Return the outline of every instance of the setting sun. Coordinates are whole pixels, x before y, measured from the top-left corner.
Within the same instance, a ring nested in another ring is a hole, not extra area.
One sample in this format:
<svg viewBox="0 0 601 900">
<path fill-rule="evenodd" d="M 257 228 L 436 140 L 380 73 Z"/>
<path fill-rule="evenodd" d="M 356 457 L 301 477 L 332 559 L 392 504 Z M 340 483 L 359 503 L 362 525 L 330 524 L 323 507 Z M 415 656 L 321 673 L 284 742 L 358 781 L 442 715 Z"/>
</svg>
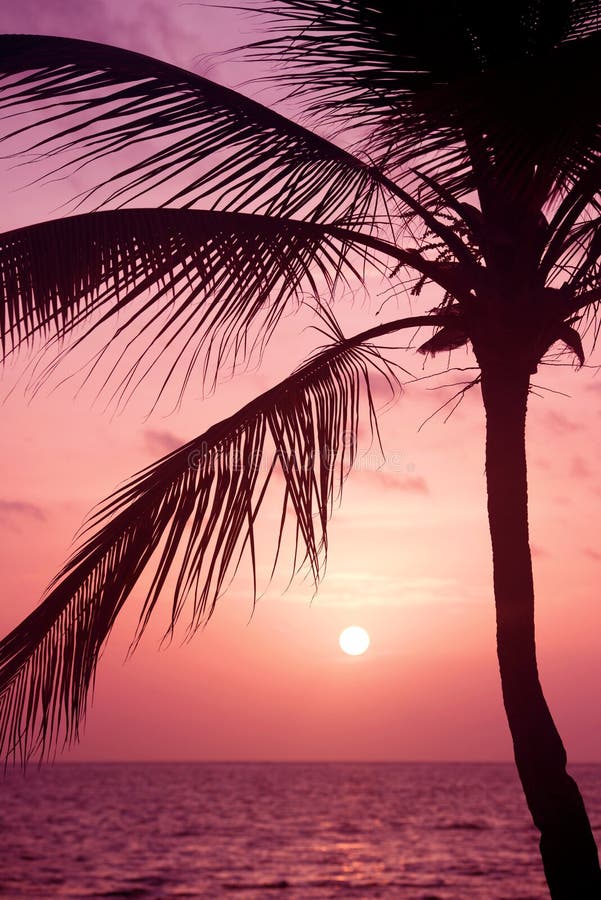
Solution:
<svg viewBox="0 0 601 900">
<path fill-rule="evenodd" d="M 342 631 L 339 637 L 339 644 L 344 653 L 352 656 L 356 656 L 364 654 L 370 646 L 370 638 L 368 632 L 363 628 L 359 626 L 349 626 Z"/>
</svg>

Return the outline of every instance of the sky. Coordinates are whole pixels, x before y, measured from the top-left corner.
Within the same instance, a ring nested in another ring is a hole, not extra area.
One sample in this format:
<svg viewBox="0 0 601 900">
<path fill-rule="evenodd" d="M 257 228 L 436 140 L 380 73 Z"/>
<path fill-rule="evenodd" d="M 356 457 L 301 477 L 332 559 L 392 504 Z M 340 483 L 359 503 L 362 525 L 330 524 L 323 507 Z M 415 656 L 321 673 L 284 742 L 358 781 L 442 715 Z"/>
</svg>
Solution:
<svg viewBox="0 0 601 900">
<path fill-rule="evenodd" d="M 399 401 L 380 418 L 385 459 L 365 443 L 331 522 L 328 571 L 317 595 L 299 578 L 285 591 L 288 572 L 283 570 L 266 590 L 252 615 L 248 573 L 237 578 L 207 627 L 186 643 L 182 633 L 168 646 L 158 647 L 167 621 L 168 597 L 134 655 L 126 659 L 143 595 L 137 588 L 115 627 L 100 662 L 94 698 L 81 742 L 60 757 L 71 760 L 209 759 L 214 760 L 510 760 L 511 746 L 502 706 L 496 656 L 491 564 L 484 484 L 484 423 L 479 388 L 472 389 L 448 421 L 445 411 L 430 418 L 467 376 L 454 372 L 407 385 Z M 149 415 L 152 397 L 141 392 L 120 412 L 96 400 L 93 385 L 80 390 L 76 379 L 29 397 L 25 389 L 27 357 L 6 368 L 1 392 L 3 425 L 0 440 L 0 557 L 4 585 L 0 630 L 7 633 L 32 609 L 68 555 L 76 532 L 89 509 L 130 475 L 202 431 L 287 374 L 311 348 L 311 335 L 301 318 L 287 317 L 261 368 L 240 375 L 207 399 L 193 382 L 177 412 L 165 403 Z M 601 431 L 601 382 L 594 368 L 543 367 L 535 378 L 528 425 L 531 525 L 537 600 L 538 649 L 543 686 L 572 761 L 601 761 L 601 677 L 599 585 L 601 514 L 598 466 Z M 3 31 L 56 34 L 112 43 L 174 62 L 265 99 L 265 88 L 248 83 L 249 69 L 213 55 L 247 40 L 257 23 L 231 10 L 158 0 L 75 2 L 68 0 L 1 2 Z M 1 230 L 59 215 L 81 186 L 79 175 L 58 183 L 27 186 L 28 174 L 5 159 L 0 161 Z M 347 333 L 369 327 L 382 300 L 380 284 L 374 279 L 370 298 L 341 298 L 337 313 Z M 353 623 L 368 629 L 372 646 L 362 658 L 344 657 L 338 646 L 339 631 Z M 417 377 L 442 371 L 444 362 L 425 360 L 409 349 L 393 356 Z M 277 523 L 277 510 L 269 508 L 261 527 L 266 540 Z M 385 306 L 392 319 L 408 308 L 406 297 Z M 469 357 L 458 355 L 453 364 L 469 367 Z"/>
</svg>

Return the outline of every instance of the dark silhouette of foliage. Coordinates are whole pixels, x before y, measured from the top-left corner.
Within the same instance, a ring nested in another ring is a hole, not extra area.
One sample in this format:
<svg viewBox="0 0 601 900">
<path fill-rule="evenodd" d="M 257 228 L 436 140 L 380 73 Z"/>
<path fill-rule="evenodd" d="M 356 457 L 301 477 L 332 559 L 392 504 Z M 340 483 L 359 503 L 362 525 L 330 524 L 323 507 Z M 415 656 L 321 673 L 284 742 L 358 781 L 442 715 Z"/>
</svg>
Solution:
<svg viewBox="0 0 601 900">
<path fill-rule="evenodd" d="M 318 298 L 331 342 L 285 381 L 140 474 L 105 502 L 88 523 L 91 532 L 52 584 L 42 604 L 0 644 L 0 741 L 5 754 L 23 758 L 51 749 L 59 736 L 76 739 L 101 648 L 123 603 L 147 565 L 155 573 L 138 625 L 142 633 L 170 570 L 175 574 L 172 628 L 189 599 L 192 630 L 209 615 L 245 551 L 254 569 L 254 525 L 274 469 L 257 466 L 269 440 L 283 474 L 282 523 L 275 539 L 279 555 L 287 507 L 296 516 L 294 570 L 305 563 L 318 579 L 327 546 L 326 525 L 333 493 L 353 459 L 341 436 L 355 433 L 360 412 L 375 422 L 368 377 L 375 367 L 393 382 L 393 372 L 373 341 L 405 328 L 435 327 L 418 349 L 429 355 L 469 346 L 476 357 L 487 420 L 486 466 L 501 679 L 518 772 L 541 840 L 541 854 L 553 899 L 601 897 L 601 874 L 590 824 L 541 689 L 536 664 L 532 570 L 528 534 L 525 427 L 530 378 L 551 347 L 562 348 L 580 365 L 586 360 L 582 337 L 595 344 L 599 300 L 601 152 L 601 5 L 591 0 L 515 0 L 490 8 L 473 0 L 395 4 L 349 0 L 278 0 L 271 9 L 270 36 L 243 49 L 253 58 L 277 66 L 277 79 L 315 124 L 314 131 L 206 78 L 132 52 L 65 38 L 6 35 L 0 38 L 0 96 L 8 139 L 21 140 L 58 175 L 117 157 L 111 174 L 78 200 L 101 208 L 0 235 L 0 333 L 4 358 L 41 340 L 54 355 L 36 370 L 39 383 L 99 326 L 113 329 L 100 357 L 123 341 L 126 371 L 109 371 L 122 398 L 158 363 L 184 386 L 196 371 L 214 385 L 216 373 L 263 348 L 285 311 L 299 305 L 307 292 Z M 442 292 L 436 310 L 389 322 L 347 340 L 326 311 L 339 283 L 358 286 L 370 265 L 378 266 L 399 294 L 410 271 L 416 298 L 429 283 Z M 137 207 L 140 198 L 161 191 L 159 208 Z"/>
</svg>

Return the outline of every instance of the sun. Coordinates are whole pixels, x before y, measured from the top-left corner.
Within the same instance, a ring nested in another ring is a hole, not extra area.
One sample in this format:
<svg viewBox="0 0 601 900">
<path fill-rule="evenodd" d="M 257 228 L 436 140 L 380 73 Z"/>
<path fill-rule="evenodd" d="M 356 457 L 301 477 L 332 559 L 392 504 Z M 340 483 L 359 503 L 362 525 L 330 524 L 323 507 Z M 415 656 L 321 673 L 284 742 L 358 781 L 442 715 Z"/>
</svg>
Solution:
<svg viewBox="0 0 601 900">
<path fill-rule="evenodd" d="M 364 654 L 370 646 L 370 637 L 367 631 L 363 628 L 359 626 L 349 626 L 342 631 L 339 637 L 339 644 L 344 653 L 353 656 L 358 656 Z"/>
</svg>

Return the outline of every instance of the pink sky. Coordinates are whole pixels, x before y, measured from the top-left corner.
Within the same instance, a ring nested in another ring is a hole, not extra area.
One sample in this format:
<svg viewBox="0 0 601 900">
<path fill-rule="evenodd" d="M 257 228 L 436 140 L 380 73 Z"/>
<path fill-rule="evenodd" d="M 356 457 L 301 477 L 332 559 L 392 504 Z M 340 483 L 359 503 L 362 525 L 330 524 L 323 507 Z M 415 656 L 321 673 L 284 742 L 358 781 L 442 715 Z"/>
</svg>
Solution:
<svg viewBox="0 0 601 900">
<path fill-rule="evenodd" d="M 510 759 L 511 749 L 502 707 L 495 653 L 490 554 L 484 489 L 483 416 L 477 388 L 445 425 L 441 414 L 418 431 L 419 426 L 451 393 L 428 382 L 413 385 L 381 422 L 387 461 L 379 470 L 373 457 L 361 460 L 345 486 L 344 502 L 331 522 L 328 572 L 317 597 L 299 580 L 284 594 L 285 570 L 260 601 L 250 624 L 249 578 L 239 577 L 206 629 L 189 644 L 156 650 L 167 616 L 159 616 L 133 657 L 124 663 L 143 593 L 134 591 L 101 659 L 95 698 L 82 742 L 65 759 Z M 28 613 L 68 554 L 73 535 L 89 508 L 128 476 L 211 424 L 287 373 L 308 349 L 307 336 L 297 337 L 304 322 L 290 318 L 260 371 L 239 377 L 208 401 L 192 385 L 179 412 L 170 414 L 167 405 L 146 419 L 151 395 L 138 395 L 120 416 L 104 410 L 89 388 L 75 397 L 76 382 L 26 402 L 22 383 L 6 397 L 28 361 L 5 370 L 0 498 L 0 555 L 5 587 L 0 626 L 4 633 Z M 532 397 L 529 431 L 532 535 L 538 604 L 538 640 L 543 684 L 572 760 L 601 760 L 601 660 L 598 648 L 601 619 L 597 588 L 601 563 L 599 462 L 601 383 L 592 370 L 544 368 L 535 382 L 571 396 L 545 392 Z M 233 13 L 163 0 L 93 3 L 85 10 L 68 0 L 22 0 L 3 14 L 3 30 L 66 35 L 114 43 L 192 67 L 196 57 L 245 41 L 251 22 Z M 81 187 L 77 179 L 36 189 L 14 190 L 28 179 L 5 164 L 2 179 L 2 229 L 50 217 Z M 356 660 L 341 655 L 337 634 L 349 624 L 361 624 L 371 633 L 371 651 Z M 338 312 L 348 333 L 373 323 L 368 306 L 342 302 Z M 211 77 L 229 84 L 239 84 L 246 70 L 221 61 L 211 69 Z M 412 352 L 394 357 L 420 376 L 423 359 Z M 263 520 L 266 537 L 276 522 L 275 508 Z M 443 368 L 435 361 L 427 364 L 427 373 Z M 459 355 L 455 365 L 470 364 Z"/>
</svg>

